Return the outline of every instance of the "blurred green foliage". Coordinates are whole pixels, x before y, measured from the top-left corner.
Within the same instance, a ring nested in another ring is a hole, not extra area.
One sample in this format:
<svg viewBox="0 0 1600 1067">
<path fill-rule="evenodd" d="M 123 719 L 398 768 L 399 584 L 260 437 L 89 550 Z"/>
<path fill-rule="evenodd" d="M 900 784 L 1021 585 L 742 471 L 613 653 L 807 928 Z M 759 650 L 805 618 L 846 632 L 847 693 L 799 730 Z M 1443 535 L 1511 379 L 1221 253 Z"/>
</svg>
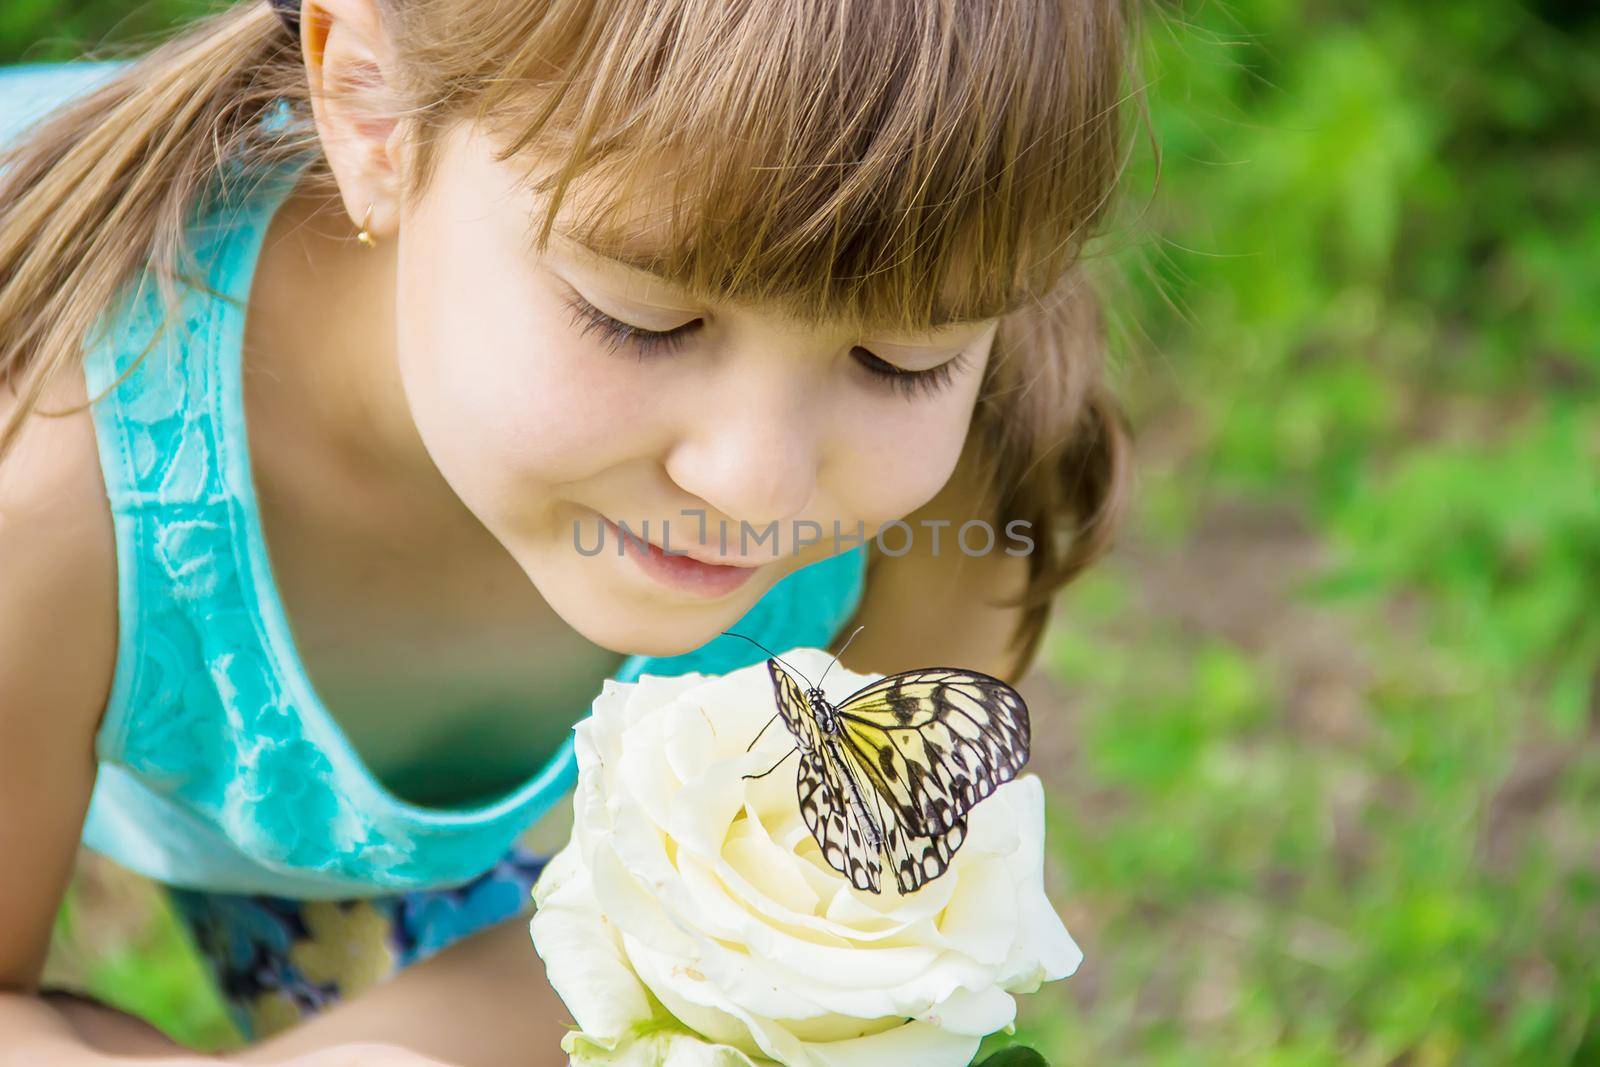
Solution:
<svg viewBox="0 0 1600 1067">
<path fill-rule="evenodd" d="M 192 1048 L 217 1051 L 239 1046 L 242 1042 L 185 931 L 154 891 L 129 899 L 90 893 L 87 903 L 81 877 L 70 884 L 56 923 L 55 941 L 80 947 L 89 960 L 88 968 L 73 968 L 71 987 L 81 986 L 90 994 L 129 1013 L 148 1020 Z M 105 922 L 97 909 L 118 911 L 113 929 L 79 929 Z"/>
<path fill-rule="evenodd" d="M 1376 5 L 1248 0 L 1169 10 L 1150 25 L 1149 110 L 1163 157 L 1158 185 L 1145 158 L 1131 176 L 1143 214 L 1122 236 L 1124 387 L 1150 448 L 1132 540 L 1140 544 L 1068 594 L 1048 654 L 1071 713 L 1072 751 L 1052 780 L 1060 897 L 1088 958 L 1061 1001 L 1032 998 L 1021 1035 L 1062 1064 L 1572 1064 L 1600 1062 L 1594 961 L 1600 953 L 1600 791 L 1600 203 L 1599 199 L 1600 10 L 1496 3 Z"/>
<path fill-rule="evenodd" d="M 76 59 L 103 44 L 125 47 L 141 42 L 152 44 L 169 35 L 175 27 L 208 11 L 228 6 L 219 2 L 206 3 L 201 0 L 157 0 L 131 4 L 119 0 L 7 0 L 0 8 L 0 63 L 60 62 Z"/>
<path fill-rule="evenodd" d="M 1128 218 L 1106 245 L 1122 358 L 1116 370 L 1144 444 L 1139 502 L 1122 551 L 1068 592 L 1043 663 L 1065 710 L 1040 724 L 1037 764 L 1052 786 L 1053 892 L 1088 958 L 1077 976 L 1026 999 L 1017 1037 L 1064 1065 L 1578 1064 L 1600 1062 L 1595 960 L 1600 958 L 1600 611 L 1600 152 L 1600 17 L 1592 5 L 1468 0 L 1384 5 L 1238 0 L 1147 8 L 1146 102 L 1162 157 L 1159 182 L 1148 150 L 1130 164 Z M 0 48 L 8 61 L 67 58 L 104 33 L 149 32 L 197 8 L 9 0 L 0 18 Z M 102 975 L 102 989 L 170 989 L 179 965 L 154 961 Z M 191 1006 L 171 1029 L 202 1036 L 214 1022 Z"/>
</svg>

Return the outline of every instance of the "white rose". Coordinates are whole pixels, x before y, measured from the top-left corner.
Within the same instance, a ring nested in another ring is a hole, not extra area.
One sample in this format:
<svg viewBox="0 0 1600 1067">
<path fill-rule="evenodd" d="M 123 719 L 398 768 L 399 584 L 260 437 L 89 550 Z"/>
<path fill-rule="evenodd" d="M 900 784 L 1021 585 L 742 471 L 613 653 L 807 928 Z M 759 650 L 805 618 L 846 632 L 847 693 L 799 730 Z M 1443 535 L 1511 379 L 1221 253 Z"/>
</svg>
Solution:
<svg viewBox="0 0 1600 1067">
<path fill-rule="evenodd" d="M 1043 794 L 1039 779 L 1027 774 L 1001 787 L 969 815 L 969 833 L 946 874 L 901 897 L 887 876 L 881 896 L 858 890 L 826 864 L 798 809 L 793 757 L 774 773 L 754 781 L 793 746 L 782 722 L 772 724 L 752 751 L 745 750 L 776 708 L 764 661 L 722 676 L 643 677 L 635 683 L 606 682 L 588 717 L 575 727 L 578 770 L 573 839 L 550 863 L 535 888 L 531 935 L 554 987 L 580 1027 L 563 1044 L 575 1064 L 781 1065 L 966 1067 L 983 1036 L 1012 1026 L 1016 994 L 1073 973 L 1083 957 L 1042 890 Z M 833 662 L 827 652 L 810 648 L 787 651 L 781 658 L 813 680 Z M 837 697 L 877 679 L 832 666 L 826 686 Z"/>
</svg>

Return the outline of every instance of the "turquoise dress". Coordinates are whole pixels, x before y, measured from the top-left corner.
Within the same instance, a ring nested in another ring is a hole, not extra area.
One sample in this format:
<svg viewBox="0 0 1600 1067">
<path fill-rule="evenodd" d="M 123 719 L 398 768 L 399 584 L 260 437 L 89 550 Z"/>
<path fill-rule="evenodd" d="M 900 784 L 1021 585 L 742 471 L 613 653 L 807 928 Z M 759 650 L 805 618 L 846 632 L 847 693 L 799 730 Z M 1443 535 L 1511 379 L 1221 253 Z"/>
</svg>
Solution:
<svg viewBox="0 0 1600 1067">
<path fill-rule="evenodd" d="M 266 227 L 309 159 L 305 158 L 228 186 L 192 213 L 191 242 L 212 293 L 184 286 L 180 328 L 158 336 L 160 294 L 146 277 L 130 281 L 85 343 L 84 369 L 116 540 L 120 632 L 112 689 L 95 745 L 99 770 L 83 832 L 85 846 L 165 885 L 208 956 L 242 1031 L 260 1037 L 336 997 L 528 907 L 528 890 L 543 861 L 516 843 L 527 828 L 569 792 L 576 773 L 571 737 L 519 786 L 483 804 L 444 808 L 419 806 L 394 796 L 367 768 L 316 693 L 298 656 L 266 552 L 251 470 L 240 386 L 244 311 Z M 801 569 L 778 583 L 731 629 L 776 650 L 830 644 L 857 607 L 865 578 L 863 545 Z M 113 62 L 0 68 L 0 141 L 118 68 Z M 631 656 L 614 678 L 732 670 L 761 660 L 763 652 L 746 641 L 720 636 L 681 656 Z M 370 951 L 328 950 L 328 940 L 367 937 Z M 290 121 L 283 108 L 270 121 Z"/>
</svg>

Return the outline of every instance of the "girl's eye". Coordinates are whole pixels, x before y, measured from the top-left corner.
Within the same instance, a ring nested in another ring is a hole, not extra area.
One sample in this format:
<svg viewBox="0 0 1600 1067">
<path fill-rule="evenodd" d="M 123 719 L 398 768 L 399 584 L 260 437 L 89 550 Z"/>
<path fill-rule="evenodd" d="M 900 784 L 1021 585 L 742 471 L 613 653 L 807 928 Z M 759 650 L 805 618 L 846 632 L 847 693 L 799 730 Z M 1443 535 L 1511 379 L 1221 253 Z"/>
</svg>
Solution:
<svg viewBox="0 0 1600 1067">
<path fill-rule="evenodd" d="M 913 397 L 920 389 L 924 396 L 932 396 L 947 386 L 957 372 L 965 368 L 967 364 L 966 351 L 937 366 L 921 371 L 909 371 L 898 368 L 865 349 L 857 348 L 858 361 L 875 377 L 886 384 L 892 390 L 901 392 L 908 397 Z"/>
<path fill-rule="evenodd" d="M 668 331 L 652 331 L 613 319 L 573 292 L 562 297 L 564 305 L 572 312 L 572 321 L 583 336 L 593 330 L 599 332 L 609 351 L 615 351 L 623 345 L 631 346 L 642 360 L 657 352 L 675 352 L 687 336 L 700 329 L 703 320 L 698 319 Z M 964 351 L 941 365 L 921 371 L 909 371 L 898 368 L 865 349 L 857 347 L 855 351 L 858 362 L 876 379 L 909 398 L 920 392 L 925 396 L 932 396 L 947 386 L 956 374 L 967 366 L 967 355 Z"/>
<path fill-rule="evenodd" d="M 613 352 L 625 344 L 635 349 L 641 360 L 658 351 L 673 352 L 679 347 L 687 335 L 699 329 L 702 320 L 698 319 L 668 331 L 653 331 L 630 325 L 608 316 L 573 292 L 563 298 L 563 303 L 572 313 L 572 323 L 580 328 L 580 336 L 594 330 L 599 332 L 609 350 Z"/>
</svg>

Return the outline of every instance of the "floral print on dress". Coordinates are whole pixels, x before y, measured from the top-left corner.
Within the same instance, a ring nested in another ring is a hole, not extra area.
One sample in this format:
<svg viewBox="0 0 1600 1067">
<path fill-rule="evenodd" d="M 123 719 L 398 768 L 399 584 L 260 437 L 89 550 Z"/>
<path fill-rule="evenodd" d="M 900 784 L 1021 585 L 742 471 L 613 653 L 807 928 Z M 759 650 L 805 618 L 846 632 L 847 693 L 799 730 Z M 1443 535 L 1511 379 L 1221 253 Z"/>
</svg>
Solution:
<svg viewBox="0 0 1600 1067">
<path fill-rule="evenodd" d="M 216 893 L 169 886 L 165 888 L 178 916 L 187 927 L 217 985 L 218 992 L 233 1021 L 247 1041 L 259 1041 L 287 1029 L 337 1001 L 355 995 L 460 940 L 514 916 L 532 913 L 531 889 L 549 858 L 516 844 L 489 870 L 460 886 L 351 900 L 298 900 L 268 895 Z"/>
</svg>

